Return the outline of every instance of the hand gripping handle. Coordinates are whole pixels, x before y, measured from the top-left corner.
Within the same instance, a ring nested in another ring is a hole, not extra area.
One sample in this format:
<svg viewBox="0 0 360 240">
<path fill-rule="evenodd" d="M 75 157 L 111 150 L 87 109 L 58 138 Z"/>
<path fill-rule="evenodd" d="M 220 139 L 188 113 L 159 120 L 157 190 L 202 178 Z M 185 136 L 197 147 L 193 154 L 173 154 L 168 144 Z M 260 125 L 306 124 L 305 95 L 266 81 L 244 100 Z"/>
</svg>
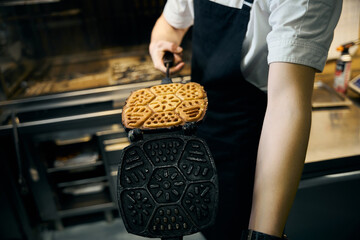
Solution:
<svg viewBox="0 0 360 240">
<path fill-rule="evenodd" d="M 174 56 L 172 52 L 166 51 L 163 57 L 163 61 L 166 68 L 166 77 L 163 79 L 161 83 L 164 84 L 172 83 L 172 81 L 170 77 L 170 69 L 174 64 Z"/>
</svg>

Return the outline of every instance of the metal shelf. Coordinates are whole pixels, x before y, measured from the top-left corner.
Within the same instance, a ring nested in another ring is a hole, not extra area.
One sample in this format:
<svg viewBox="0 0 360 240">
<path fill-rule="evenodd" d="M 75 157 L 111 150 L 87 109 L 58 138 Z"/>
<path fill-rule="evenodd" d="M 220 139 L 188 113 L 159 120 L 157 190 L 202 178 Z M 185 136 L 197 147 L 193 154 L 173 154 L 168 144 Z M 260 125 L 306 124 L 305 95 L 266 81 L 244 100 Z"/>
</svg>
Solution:
<svg viewBox="0 0 360 240">
<path fill-rule="evenodd" d="M 72 170 L 84 168 L 94 167 L 98 166 L 103 165 L 103 163 L 102 161 L 98 161 L 94 163 L 89 163 L 76 165 L 60 167 L 52 168 L 48 168 L 47 171 L 48 173 L 52 173 L 62 171 Z"/>
<path fill-rule="evenodd" d="M 106 190 L 96 193 L 92 194 L 88 194 L 77 196 L 67 196 L 69 197 L 62 196 L 62 199 L 60 199 L 60 208 L 58 211 L 59 217 L 67 217 L 80 215 L 92 213 L 102 211 L 108 210 L 116 208 L 115 203 L 112 202 L 108 188 Z"/>
<path fill-rule="evenodd" d="M 113 210 L 117 208 L 113 202 L 108 202 L 106 203 L 98 204 L 74 209 L 64 210 L 59 211 L 58 213 L 61 218 L 75 216 L 93 213 L 96 212 L 100 212 L 108 210 Z"/>
<path fill-rule="evenodd" d="M 65 187 L 76 186 L 86 184 L 100 182 L 108 180 L 106 176 L 101 176 L 99 177 L 90 178 L 78 180 L 66 182 L 62 182 L 57 184 L 57 187 L 61 188 Z"/>
</svg>

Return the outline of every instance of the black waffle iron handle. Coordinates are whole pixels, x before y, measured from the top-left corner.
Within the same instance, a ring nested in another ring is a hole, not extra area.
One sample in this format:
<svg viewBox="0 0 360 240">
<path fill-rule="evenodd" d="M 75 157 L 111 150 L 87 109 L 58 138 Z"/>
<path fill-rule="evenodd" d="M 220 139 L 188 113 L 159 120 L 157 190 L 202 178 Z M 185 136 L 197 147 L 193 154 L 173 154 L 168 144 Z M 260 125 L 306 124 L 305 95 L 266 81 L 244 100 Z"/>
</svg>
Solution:
<svg viewBox="0 0 360 240">
<path fill-rule="evenodd" d="M 172 81 L 170 77 L 170 68 L 173 66 L 174 62 L 174 56 L 172 52 L 166 51 L 163 57 L 163 61 L 166 68 L 166 77 L 163 79 L 162 80 L 161 84 L 167 84 L 172 83 Z"/>
</svg>

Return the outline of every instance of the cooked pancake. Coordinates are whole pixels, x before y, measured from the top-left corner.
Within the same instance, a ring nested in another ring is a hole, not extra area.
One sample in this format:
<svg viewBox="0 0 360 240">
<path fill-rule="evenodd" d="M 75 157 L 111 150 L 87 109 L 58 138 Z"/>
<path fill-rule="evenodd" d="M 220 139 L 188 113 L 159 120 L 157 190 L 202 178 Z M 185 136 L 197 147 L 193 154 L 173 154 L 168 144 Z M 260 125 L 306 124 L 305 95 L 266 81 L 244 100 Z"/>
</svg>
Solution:
<svg viewBox="0 0 360 240">
<path fill-rule="evenodd" d="M 126 105 L 131 106 L 135 106 L 144 105 L 148 104 L 151 100 L 155 98 L 155 96 L 149 89 L 145 88 L 146 89 L 141 89 L 136 91 L 132 93 L 126 102 Z"/>
<path fill-rule="evenodd" d="M 203 99 L 197 99 L 195 100 L 186 100 L 181 103 L 176 109 L 176 111 L 182 119 L 186 122 L 192 122 L 202 118 L 205 113 L 207 105 L 206 101 Z"/>
<path fill-rule="evenodd" d="M 207 101 L 206 94 L 202 86 L 196 83 L 191 82 L 185 84 L 175 83 L 159 85 L 134 91 L 127 100 L 122 112 L 122 121 L 125 127 L 131 129 L 135 128 L 146 129 L 157 129 L 183 125 L 187 122 L 196 122 L 202 120 L 205 114 L 207 107 Z"/>
<path fill-rule="evenodd" d="M 167 95 L 162 95 L 158 96 L 153 100 L 149 103 L 149 107 L 155 112 L 170 111 L 175 110 L 176 106 L 180 104 L 181 100 L 173 94 L 169 94 Z"/>
<path fill-rule="evenodd" d="M 174 126 L 178 125 L 182 125 L 180 124 L 183 123 L 182 119 L 176 113 L 172 111 L 168 111 L 166 112 L 154 113 L 145 121 L 143 126 L 146 128 L 161 128 Z"/>
<path fill-rule="evenodd" d="M 203 88 L 200 84 L 193 82 L 189 82 L 191 83 L 184 84 L 176 93 L 176 94 L 180 99 L 185 100 L 200 99 L 205 97 L 205 92 Z"/>
<path fill-rule="evenodd" d="M 152 113 L 152 111 L 146 106 L 131 106 L 123 109 L 122 120 L 124 124 L 125 125 L 130 127 L 131 128 L 138 128 L 142 126 L 146 119 L 148 119 Z"/>
<path fill-rule="evenodd" d="M 150 90 L 156 95 L 173 94 L 177 93 L 175 92 L 184 84 L 176 83 L 173 83 L 169 84 L 164 84 L 151 87 Z"/>
</svg>

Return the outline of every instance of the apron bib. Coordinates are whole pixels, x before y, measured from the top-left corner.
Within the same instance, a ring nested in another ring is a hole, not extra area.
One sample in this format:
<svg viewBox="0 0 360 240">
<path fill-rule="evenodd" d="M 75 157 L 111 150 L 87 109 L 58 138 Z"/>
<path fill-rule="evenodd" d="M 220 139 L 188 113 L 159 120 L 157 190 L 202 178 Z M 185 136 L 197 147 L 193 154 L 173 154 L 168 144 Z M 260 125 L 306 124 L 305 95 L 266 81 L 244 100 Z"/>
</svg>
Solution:
<svg viewBox="0 0 360 240">
<path fill-rule="evenodd" d="M 255 164 L 259 140 L 267 102 L 265 93 L 244 79 L 240 68 L 242 45 L 247 29 L 251 8 L 244 4 L 242 9 L 228 7 L 206 0 L 194 0 L 194 24 L 192 34 L 192 80 L 203 85 L 208 95 L 208 110 L 204 120 L 198 130 L 198 136 L 206 140 L 213 155 L 218 170 L 219 186 L 219 207 L 216 225 L 203 233 L 208 240 L 237 236 L 240 229 L 247 229 L 248 222 L 250 214 Z"/>
<path fill-rule="evenodd" d="M 231 8 L 212 2 L 205 0 L 194 0 L 195 19 L 193 29 L 192 50 L 193 48 L 192 65 L 192 80 L 199 83 L 204 86 L 208 94 L 209 101 L 207 115 L 205 121 L 200 127 L 199 134 L 212 141 L 216 142 L 214 148 L 215 160 L 217 155 L 222 158 L 227 158 L 234 154 L 234 150 L 239 149 L 239 144 L 245 146 L 249 144 L 252 146 L 254 141 L 257 142 L 261 129 L 264 114 L 266 106 L 266 94 L 256 87 L 244 79 L 240 68 L 242 45 L 246 32 L 249 19 L 250 9 L 246 4 L 242 9 Z"/>
</svg>

